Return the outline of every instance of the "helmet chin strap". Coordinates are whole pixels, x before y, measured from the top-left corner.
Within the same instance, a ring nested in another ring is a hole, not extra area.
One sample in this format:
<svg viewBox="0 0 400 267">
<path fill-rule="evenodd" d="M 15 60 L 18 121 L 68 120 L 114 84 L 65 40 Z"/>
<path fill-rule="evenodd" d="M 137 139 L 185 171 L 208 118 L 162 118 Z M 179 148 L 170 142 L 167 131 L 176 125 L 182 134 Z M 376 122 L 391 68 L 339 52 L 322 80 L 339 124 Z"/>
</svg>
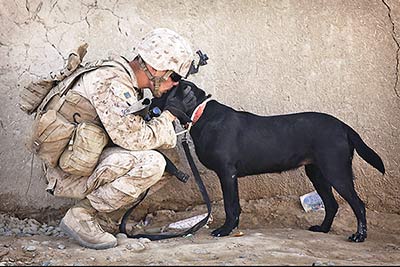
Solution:
<svg viewBox="0 0 400 267">
<path fill-rule="evenodd" d="M 162 93 L 159 90 L 160 86 L 162 82 L 167 80 L 170 75 L 171 75 L 172 71 L 167 71 L 163 76 L 157 77 L 151 74 L 145 63 L 141 57 L 139 55 L 138 60 L 139 64 L 141 69 L 143 70 L 150 81 L 153 82 L 154 86 L 154 88 L 152 89 L 150 88 L 155 98 L 156 97 L 161 97 Z"/>
<path fill-rule="evenodd" d="M 153 79 L 149 78 L 153 83 L 154 85 L 154 89 L 153 87 L 152 92 L 154 96 L 154 97 L 158 98 L 161 97 L 162 93 L 159 90 L 161 83 L 160 77 L 153 77 Z"/>
</svg>

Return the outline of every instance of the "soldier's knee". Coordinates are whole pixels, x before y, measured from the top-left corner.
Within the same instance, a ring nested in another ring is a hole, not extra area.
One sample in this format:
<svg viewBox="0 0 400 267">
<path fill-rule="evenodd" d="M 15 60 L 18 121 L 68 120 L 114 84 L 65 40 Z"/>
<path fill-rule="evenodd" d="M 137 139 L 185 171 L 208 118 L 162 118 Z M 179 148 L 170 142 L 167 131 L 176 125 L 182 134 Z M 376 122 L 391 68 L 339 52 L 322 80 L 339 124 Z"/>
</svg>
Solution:
<svg viewBox="0 0 400 267">
<path fill-rule="evenodd" d="M 152 150 L 153 151 L 149 151 L 149 156 L 151 160 L 151 163 L 156 170 L 162 175 L 163 171 L 164 172 L 166 165 L 166 161 L 163 155 L 160 153 L 156 151 Z"/>
</svg>

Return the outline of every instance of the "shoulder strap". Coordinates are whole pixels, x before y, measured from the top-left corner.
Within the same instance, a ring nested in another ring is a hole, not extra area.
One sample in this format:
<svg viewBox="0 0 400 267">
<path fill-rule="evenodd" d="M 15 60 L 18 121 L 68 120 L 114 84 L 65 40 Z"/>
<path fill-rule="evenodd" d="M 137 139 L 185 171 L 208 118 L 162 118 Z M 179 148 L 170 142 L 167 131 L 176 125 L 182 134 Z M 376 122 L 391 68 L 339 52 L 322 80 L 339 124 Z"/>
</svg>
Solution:
<svg viewBox="0 0 400 267">
<path fill-rule="evenodd" d="M 75 72 L 65 79 L 61 81 L 53 88 L 50 91 L 43 100 L 37 110 L 37 114 L 41 114 L 47 104 L 55 95 L 60 95 L 61 98 L 61 96 L 66 94 L 73 85 L 78 79 L 83 74 L 99 68 L 102 67 L 108 66 L 112 66 L 113 65 L 109 64 L 109 60 L 97 60 L 99 61 L 89 62 L 83 66 L 79 67 Z"/>
</svg>

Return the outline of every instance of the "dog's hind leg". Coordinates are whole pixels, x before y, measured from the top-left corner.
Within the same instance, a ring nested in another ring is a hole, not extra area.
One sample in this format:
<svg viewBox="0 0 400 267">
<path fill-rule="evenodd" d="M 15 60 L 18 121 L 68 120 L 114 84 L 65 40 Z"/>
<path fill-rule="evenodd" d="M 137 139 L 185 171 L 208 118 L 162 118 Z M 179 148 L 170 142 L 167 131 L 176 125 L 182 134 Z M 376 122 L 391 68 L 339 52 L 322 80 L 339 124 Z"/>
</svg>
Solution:
<svg viewBox="0 0 400 267">
<path fill-rule="evenodd" d="M 315 232 L 322 232 L 327 233 L 330 229 L 333 221 L 338 209 L 338 205 L 336 200 L 333 195 L 332 188 L 328 181 L 324 178 L 320 170 L 317 166 L 313 164 L 305 165 L 305 170 L 306 174 L 309 178 L 323 201 L 325 208 L 325 217 L 321 225 L 315 225 L 310 227 L 309 230 Z"/>
<path fill-rule="evenodd" d="M 236 173 L 236 169 L 232 168 L 223 168 L 222 170 L 216 171 L 220 181 L 222 189 L 223 195 L 226 218 L 224 225 L 211 232 L 213 236 L 226 236 L 230 234 L 234 228 L 238 226 L 239 222 L 240 211 L 241 211 L 240 207 L 238 189 L 238 181 Z"/>
<path fill-rule="evenodd" d="M 341 164 L 331 164 L 321 169 L 323 175 L 330 183 L 337 192 L 348 202 L 354 213 L 357 219 L 357 232 L 348 238 L 349 240 L 355 242 L 363 242 L 367 237 L 367 230 L 366 213 L 365 206 L 363 202 L 358 196 L 354 188 L 353 175 L 351 166 L 351 162 L 346 162 L 341 162 Z"/>
</svg>

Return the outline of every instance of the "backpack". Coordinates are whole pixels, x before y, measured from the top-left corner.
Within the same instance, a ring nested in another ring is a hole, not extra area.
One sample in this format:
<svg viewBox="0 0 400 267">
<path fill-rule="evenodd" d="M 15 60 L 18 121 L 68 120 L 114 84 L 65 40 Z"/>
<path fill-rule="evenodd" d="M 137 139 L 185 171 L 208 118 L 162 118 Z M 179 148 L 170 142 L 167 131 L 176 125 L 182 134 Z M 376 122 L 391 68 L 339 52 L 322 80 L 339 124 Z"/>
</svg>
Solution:
<svg viewBox="0 0 400 267">
<path fill-rule="evenodd" d="M 71 174 L 84 175 L 90 175 L 96 165 L 101 152 L 108 142 L 109 138 L 101 124 L 96 112 L 89 100 L 70 90 L 83 74 L 104 66 L 109 66 L 109 60 L 91 62 L 81 65 L 83 58 L 86 54 L 88 46 L 86 42 L 69 55 L 65 67 L 58 71 L 50 73 L 48 77 L 34 81 L 24 87 L 20 95 L 19 108 L 28 114 L 36 113 L 32 129 L 28 139 L 27 146 L 28 150 L 37 155 L 48 166 L 53 168 L 60 164 L 61 169 Z M 60 161 L 61 154 L 65 154 Z"/>
<path fill-rule="evenodd" d="M 51 72 L 48 77 L 42 78 L 29 84 L 21 91 L 20 96 L 20 100 L 18 104 L 21 110 L 30 115 L 36 111 L 38 107 L 43 101 L 50 91 L 53 88 L 67 77 L 71 76 L 80 65 L 83 59 L 87 52 L 88 44 L 85 43 L 78 47 L 75 51 L 71 52 L 67 60 L 66 66 L 60 70 L 56 72 Z M 62 88 L 63 84 L 60 85 Z"/>
</svg>

